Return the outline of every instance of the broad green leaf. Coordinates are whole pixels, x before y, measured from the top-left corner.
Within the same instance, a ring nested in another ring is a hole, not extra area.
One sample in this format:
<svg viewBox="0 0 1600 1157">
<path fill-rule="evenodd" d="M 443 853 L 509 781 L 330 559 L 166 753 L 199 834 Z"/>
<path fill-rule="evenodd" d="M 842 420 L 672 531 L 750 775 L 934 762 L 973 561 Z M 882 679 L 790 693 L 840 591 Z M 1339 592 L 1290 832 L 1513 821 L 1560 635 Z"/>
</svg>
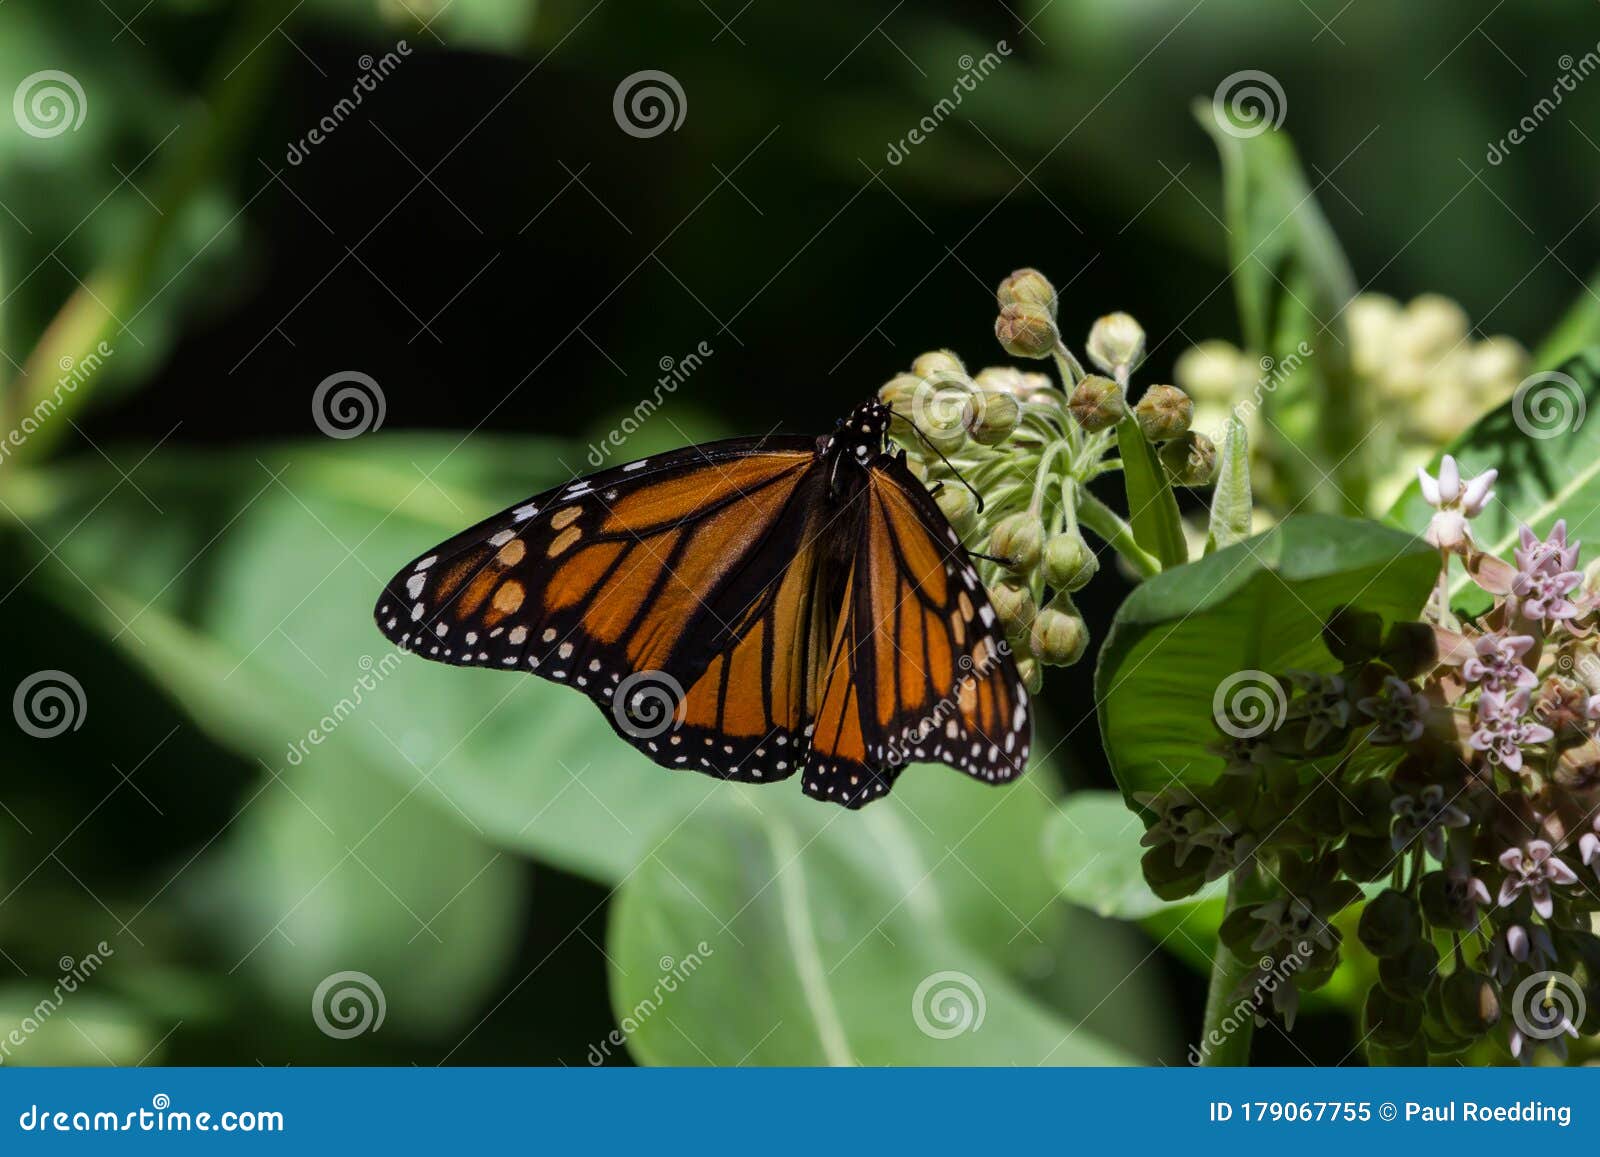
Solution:
<svg viewBox="0 0 1600 1157">
<path fill-rule="evenodd" d="M 138 491 L 91 463 L 46 475 L 50 488 L 69 491 L 60 508 L 33 524 L 73 573 L 53 586 L 73 609 L 100 627 L 220 741 L 276 770 L 346 764 L 381 775 L 458 823 L 470 822 L 495 844 L 610 883 L 620 879 L 641 857 L 651 832 L 692 809 L 718 786 L 703 777 L 666 773 L 617 740 L 596 707 L 570 690 L 527 675 L 447 667 L 391 652 L 370 619 L 374 599 L 394 570 L 419 551 L 492 512 L 587 469 L 580 452 L 551 442 L 370 435 L 351 441 L 268 447 L 253 453 L 157 452 L 133 475 Z M 642 433 L 634 436 L 640 452 L 650 452 Z M 121 454 L 126 469 L 142 454 Z"/>
<path fill-rule="evenodd" d="M 1231 545 L 1249 536 L 1251 530 L 1253 506 L 1246 428 L 1237 413 L 1231 413 L 1224 434 L 1212 503 L 1206 547 L 1206 554 Z"/>
<path fill-rule="evenodd" d="M 1359 448 L 1371 430 L 1369 404 L 1351 370 L 1343 311 L 1357 289 L 1347 262 L 1308 185 L 1288 134 L 1260 126 L 1223 125 L 1211 102 L 1196 102 L 1195 115 L 1212 136 L 1221 156 L 1232 277 L 1246 346 L 1273 359 L 1253 402 L 1264 407 L 1269 437 L 1262 448 L 1286 492 L 1277 497 L 1294 509 L 1307 502 L 1310 509 L 1356 514 L 1364 509 L 1369 473 Z"/>
<path fill-rule="evenodd" d="M 991 855 L 962 837 L 963 830 L 992 828 L 997 844 L 1015 840 L 1018 828 L 1005 812 L 1037 810 L 1025 782 L 995 792 L 940 768 L 913 768 L 890 798 L 859 813 L 842 813 L 757 789 L 738 788 L 687 818 L 624 884 L 612 909 L 609 943 L 614 1011 L 627 1048 L 637 1060 L 658 1064 L 1118 1064 L 1131 1057 L 1029 994 L 997 957 L 1039 913 L 1018 907 L 1019 890 L 993 873 L 1005 853 L 1024 864 L 1048 897 L 1050 888 L 1030 848 L 1012 843 Z M 947 810 L 936 805 L 940 795 L 969 806 Z M 959 881 L 965 874 L 982 882 L 981 894 Z M 1080 942 L 1074 959 L 1093 959 L 1093 950 Z"/>
<path fill-rule="evenodd" d="M 1222 760 L 1205 749 L 1219 737 L 1215 713 L 1238 696 L 1272 695 L 1261 677 L 1291 669 L 1332 670 L 1336 665 L 1320 638 L 1324 621 L 1338 605 L 1353 604 L 1393 620 L 1415 618 L 1438 575 L 1438 554 L 1418 538 L 1382 524 L 1327 515 L 1296 515 L 1266 532 L 1146 581 L 1124 601 L 1102 648 L 1095 676 L 1104 747 L 1122 793 L 1159 789 L 1174 782 L 1208 783 L 1221 772 Z"/>
<path fill-rule="evenodd" d="M 470 821 L 442 811 L 419 771 L 408 788 L 340 758 L 322 758 L 289 768 L 266 782 L 211 858 L 177 885 L 222 939 L 232 972 L 251 973 L 276 1001 L 284 1015 L 315 1025 L 313 1006 L 337 1029 L 354 1027 L 337 1019 L 339 988 L 361 989 L 372 1002 L 381 998 L 390 1030 L 425 1035 L 460 1025 L 492 991 L 515 945 L 527 899 L 523 866 L 470 831 Z M 327 984 L 338 973 L 363 974 Z"/>
<path fill-rule="evenodd" d="M 1145 883 L 1140 864 L 1144 850 L 1139 844 L 1145 826 L 1117 792 L 1106 791 L 1078 791 L 1066 798 L 1052 818 L 1046 837 L 1046 862 L 1063 898 L 1103 916 L 1132 920 L 1189 909 L 1225 896 L 1225 881 L 1217 880 L 1195 896 L 1175 903 L 1159 899 Z"/>
<path fill-rule="evenodd" d="M 1509 561 L 1521 526 L 1526 525 L 1543 536 L 1556 520 L 1565 519 L 1571 536 L 1592 541 L 1600 536 L 1600 375 L 1600 346 L 1575 356 L 1554 371 L 1529 377 L 1509 402 L 1484 416 L 1428 465 L 1435 475 L 1443 452 L 1454 455 L 1465 478 L 1490 468 L 1500 471 L 1494 486 L 1495 499 L 1470 525 L 1475 542 L 1486 551 Z M 1414 480 L 1397 500 L 1386 517 L 1389 522 L 1421 533 L 1434 514 Z M 1453 604 L 1471 614 L 1488 608 L 1491 598 L 1473 585 L 1459 565 L 1452 567 L 1450 586 Z"/>
<path fill-rule="evenodd" d="M 1136 542 L 1168 568 L 1187 562 L 1188 550 L 1176 501 L 1169 479 L 1154 450 L 1133 418 L 1128 416 L 1117 425 L 1117 438 L 1130 521 Z"/>
</svg>

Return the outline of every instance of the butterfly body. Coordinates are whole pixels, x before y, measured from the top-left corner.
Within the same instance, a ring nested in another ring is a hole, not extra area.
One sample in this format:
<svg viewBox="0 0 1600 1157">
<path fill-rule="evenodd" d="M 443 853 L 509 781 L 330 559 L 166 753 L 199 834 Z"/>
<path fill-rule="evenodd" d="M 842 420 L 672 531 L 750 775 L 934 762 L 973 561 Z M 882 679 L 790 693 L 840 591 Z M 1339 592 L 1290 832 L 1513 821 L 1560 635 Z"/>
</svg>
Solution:
<svg viewBox="0 0 1600 1157">
<path fill-rule="evenodd" d="M 825 436 L 729 440 L 644 459 L 548 491 L 464 531 L 401 569 L 377 601 L 377 626 L 401 648 L 446 663 L 530 672 L 581 690 L 600 707 L 619 735 L 660 765 L 743 782 L 767 782 L 799 773 L 805 793 L 855 808 L 885 793 L 908 761 L 943 761 L 989 783 L 1012 780 L 1026 765 L 1030 733 L 1028 698 L 972 563 L 938 508 L 898 455 L 884 451 L 889 410 L 868 401 Z"/>
</svg>

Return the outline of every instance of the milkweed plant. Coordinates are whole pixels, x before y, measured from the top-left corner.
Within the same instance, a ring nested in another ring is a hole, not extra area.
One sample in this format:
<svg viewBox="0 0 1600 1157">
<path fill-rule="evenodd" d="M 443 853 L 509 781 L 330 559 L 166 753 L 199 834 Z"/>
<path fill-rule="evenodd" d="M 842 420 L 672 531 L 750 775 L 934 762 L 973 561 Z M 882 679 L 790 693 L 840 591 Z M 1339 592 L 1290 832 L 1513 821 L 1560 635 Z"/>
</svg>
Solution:
<svg viewBox="0 0 1600 1157">
<path fill-rule="evenodd" d="M 1582 386 L 1558 373 L 1560 397 L 1529 400 L 1517 383 L 1531 357 L 1509 337 L 1474 341 L 1460 307 L 1435 294 L 1401 305 L 1367 294 L 1350 302 L 1356 382 L 1392 412 L 1375 449 L 1388 467 L 1368 498 L 1373 510 L 1409 495 L 1428 515 L 1407 547 L 1427 555 L 1425 599 L 1406 616 L 1365 609 L 1359 588 L 1315 618 L 1315 661 L 1261 672 L 1241 699 L 1223 679 L 1205 724 L 1213 736 L 1194 753 L 1217 769 L 1209 781 L 1175 777 L 1152 790 L 1125 790 L 1125 801 L 1144 822 L 1139 869 L 1158 901 L 1180 905 L 1227 888 L 1204 1038 L 1190 1060 L 1249 1057 L 1226 1039 L 1242 1023 L 1292 1029 L 1303 1002 L 1330 987 L 1346 993 L 1370 1063 L 1568 1060 L 1569 1045 L 1600 1032 L 1600 576 L 1560 517 L 1541 533 L 1497 505 L 1495 466 L 1471 474 L 1439 445 L 1471 435 L 1474 418 L 1501 406 L 1525 432 L 1528 409 L 1583 402 Z M 878 391 L 895 415 L 893 436 L 979 564 L 1025 681 L 1038 691 L 1047 667 L 1075 664 L 1087 653 L 1091 633 L 1073 600 L 1111 557 L 1129 580 L 1175 579 L 1191 562 L 1230 547 L 1248 557 L 1251 532 L 1275 523 L 1270 414 L 1249 371 L 1271 363 L 1217 340 L 1190 347 L 1176 361 L 1177 384 L 1135 384 L 1147 350 L 1144 330 L 1128 313 L 1110 313 L 1089 325 L 1082 359 L 1066 344 L 1056 291 L 1039 270 L 1019 269 L 998 285 L 995 335 L 1006 353 L 1044 366 L 992 365 L 973 371 L 951 350 L 925 352 Z M 1487 547 L 1474 529 L 1489 510 L 1496 527 L 1514 527 L 1508 550 Z M 1108 757 L 1118 767 L 1115 730 L 1107 725 Z"/>
</svg>

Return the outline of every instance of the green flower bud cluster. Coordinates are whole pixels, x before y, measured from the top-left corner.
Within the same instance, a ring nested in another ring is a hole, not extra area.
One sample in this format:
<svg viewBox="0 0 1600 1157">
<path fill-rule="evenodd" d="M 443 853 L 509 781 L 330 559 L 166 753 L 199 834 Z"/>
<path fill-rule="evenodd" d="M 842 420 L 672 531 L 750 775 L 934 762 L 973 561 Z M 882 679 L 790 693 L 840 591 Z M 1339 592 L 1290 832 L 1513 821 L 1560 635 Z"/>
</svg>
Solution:
<svg viewBox="0 0 1600 1157">
<path fill-rule="evenodd" d="M 1373 1063 L 1449 1063 L 1468 1050 L 1497 1048 L 1525 1062 L 1539 1049 L 1565 1057 L 1568 1041 L 1600 1034 L 1600 894 L 1589 874 L 1600 876 L 1600 714 L 1594 674 L 1592 634 L 1600 622 L 1600 592 L 1573 591 L 1570 617 L 1546 618 L 1518 601 L 1509 572 L 1535 576 L 1551 566 L 1577 570 L 1579 549 L 1559 523 L 1544 543 L 1524 532 L 1515 567 L 1480 553 L 1474 563 L 1492 607 L 1476 622 L 1460 623 L 1434 600 L 1421 622 L 1391 622 L 1359 609 L 1341 608 L 1325 622 L 1325 669 L 1282 673 L 1242 672 L 1220 684 L 1212 706 L 1219 736 L 1212 782 L 1187 782 L 1133 798 L 1146 812 L 1144 875 L 1153 892 L 1169 901 L 1191 896 L 1209 882 L 1229 875 L 1236 899 L 1219 933 L 1239 961 L 1272 961 L 1273 972 L 1253 967 L 1239 984 L 1242 998 L 1292 958 L 1292 983 L 1271 988 L 1275 1010 L 1290 1020 L 1301 993 L 1320 987 L 1346 960 L 1366 985 L 1359 1032 Z"/>
<path fill-rule="evenodd" d="M 1059 330 L 1057 291 L 1037 269 L 1020 269 L 1001 281 L 996 293 L 995 337 L 1013 357 L 1052 363 L 1057 376 L 1011 365 L 995 365 L 972 371 L 950 350 L 924 353 L 882 387 L 878 397 L 894 411 L 891 433 L 968 550 L 981 557 L 978 565 L 1005 636 L 1031 689 L 1039 689 L 1043 666 L 1067 666 L 1082 659 L 1089 642 L 1088 629 L 1071 596 L 1096 575 L 1101 563 L 1079 526 L 1078 513 L 1091 479 L 1116 467 L 1114 426 L 1127 412 L 1123 387 L 1111 378 L 1086 375 Z M 1143 332 L 1131 317 L 1118 313 L 1095 323 L 1089 346 L 1111 374 L 1126 373 L 1143 357 Z"/>
<path fill-rule="evenodd" d="M 1530 356 L 1514 339 L 1498 335 L 1475 341 L 1466 312 L 1452 299 L 1429 292 L 1404 305 L 1382 294 L 1358 294 L 1346 309 L 1351 364 L 1359 385 L 1380 406 L 1385 417 L 1370 446 L 1370 460 L 1384 468 L 1369 498 L 1373 514 L 1381 514 L 1441 445 L 1449 444 L 1483 414 L 1508 400 L 1528 371 Z M 1215 438 L 1234 411 L 1245 421 L 1250 446 L 1264 449 L 1262 408 L 1288 368 L 1219 340 L 1207 340 L 1179 355 L 1173 378 L 1195 401 L 1192 428 Z M 1252 462 L 1252 475 L 1261 486 L 1271 487 L 1270 461 L 1259 455 Z"/>
</svg>

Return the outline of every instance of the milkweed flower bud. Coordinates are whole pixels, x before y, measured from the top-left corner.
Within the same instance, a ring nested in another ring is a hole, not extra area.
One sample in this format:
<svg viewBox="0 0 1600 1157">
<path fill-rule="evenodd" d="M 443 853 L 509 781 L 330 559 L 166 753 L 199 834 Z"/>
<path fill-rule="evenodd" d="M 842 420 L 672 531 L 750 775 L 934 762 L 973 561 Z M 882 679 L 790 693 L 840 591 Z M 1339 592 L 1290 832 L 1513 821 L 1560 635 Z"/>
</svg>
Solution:
<svg viewBox="0 0 1600 1157">
<path fill-rule="evenodd" d="M 1078 661 L 1086 650 L 1089 637 L 1086 625 L 1075 609 L 1063 611 L 1052 606 L 1041 609 L 1035 618 L 1030 635 L 1031 649 L 1040 662 L 1047 665 L 1068 666 Z"/>
<path fill-rule="evenodd" d="M 1030 656 L 1022 658 L 1017 661 L 1018 673 L 1030 693 L 1037 693 L 1042 689 L 1043 679 L 1042 668 L 1037 659 Z"/>
<path fill-rule="evenodd" d="M 1127 408 L 1120 387 L 1109 379 L 1096 375 L 1088 375 L 1075 387 L 1068 403 L 1069 412 L 1080 427 L 1090 433 L 1110 428 L 1127 415 Z"/>
<path fill-rule="evenodd" d="M 1014 356 L 1035 359 L 1048 357 L 1057 346 L 1059 339 L 1054 320 L 1049 310 L 1043 306 L 1030 303 L 1004 305 L 995 323 L 995 335 L 1004 349 Z"/>
<path fill-rule="evenodd" d="M 1074 532 L 1053 536 L 1046 544 L 1043 556 L 1043 572 L 1047 583 L 1054 589 L 1069 592 L 1077 591 L 1090 582 L 1099 569 L 1098 558 L 1079 533 Z"/>
<path fill-rule="evenodd" d="M 999 284 L 997 291 L 997 302 L 1001 306 L 1030 304 L 1045 307 L 1052 318 L 1056 317 L 1058 309 L 1056 291 L 1050 282 L 1037 269 L 1025 268 L 1015 271 Z"/>
<path fill-rule="evenodd" d="M 1143 359 L 1145 350 L 1145 334 L 1138 322 L 1127 313 L 1117 312 L 1102 317 L 1093 324 L 1085 350 L 1092 362 L 1104 372 L 1113 374 L 1120 368 L 1132 371 Z"/>
<path fill-rule="evenodd" d="M 1152 385 L 1147 389 L 1133 411 L 1146 439 L 1152 442 L 1166 442 L 1188 432 L 1193 416 L 1193 402 L 1182 390 L 1170 385 Z"/>
<path fill-rule="evenodd" d="M 990 600 L 1007 638 L 1014 642 L 1026 641 L 1037 614 L 1037 606 L 1027 585 L 1012 581 L 1001 581 L 989 589 Z"/>
<path fill-rule="evenodd" d="M 971 493 L 965 486 L 948 484 L 943 486 L 935 497 L 935 501 L 958 536 L 965 539 L 977 528 L 977 509 L 976 502 Z"/>
<path fill-rule="evenodd" d="M 921 353 L 912 363 L 911 368 L 912 375 L 935 382 L 953 377 L 962 378 L 967 377 L 964 365 L 956 354 L 949 350 L 938 350 Z"/>
<path fill-rule="evenodd" d="M 891 410 L 891 434 L 899 440 L 910 443 L 916 443 L 916 436 L 911 427 L 911 417 L 915 413 L 918 390 L 926 388 L 921 378 L 909 373 L 899 373 L 878 389 L 878 399 Z"/>
<path fill-rule="evenodd" d="M 1358 930 L 1361 941 L 1373 954 L 1381 958 L 1397 956 L 1419 941 L 1422 929 L 1420 915 L 1416 903 L 1405 893 L 1392 889 L 1387 889 L 1369 902 L 1361 916 Z"/>
<path fill-rule="evenodd" d="M 1006 560 L 1006 568 L 1016 573 L 1026 573 L 1038 565 L 1042 554 L 1044 535 L 1044 528 L 1039 516 L 1026 512 L 1017 512 L 1000 520 L 991 531 L 988 547 L 989 552 Z"/>
<path fill-rule="evenodd" d="M 1191 431 L 1161 446 L 1158 456 L 1177 484 L 1189 487 L 1209 486 L 1214 479 L 1217 461 L 1215 445 L 1206 435 Z"/>
<path fill-rule="evenodd" d="M 1021 408 L 1018 399 L 1013 394 L 977 390 L 969 397 L 963 408 L 963 424 L 971 438 L 980 445 L 993 446 L 1001 444 L 1017 429 L 1021 418 Z"/>
<path fill-rule="evenodd" d="M 1487 976 L 1469 969 L 1458 969 L 1442 982 L 1441 1003 L 1447 1025 L 1455 1032 L 1468 1037 L 1481 1036 L 1499 1022 L 1501 1014 L 1499 996 L 1493 983 Z"/>
</svg>

